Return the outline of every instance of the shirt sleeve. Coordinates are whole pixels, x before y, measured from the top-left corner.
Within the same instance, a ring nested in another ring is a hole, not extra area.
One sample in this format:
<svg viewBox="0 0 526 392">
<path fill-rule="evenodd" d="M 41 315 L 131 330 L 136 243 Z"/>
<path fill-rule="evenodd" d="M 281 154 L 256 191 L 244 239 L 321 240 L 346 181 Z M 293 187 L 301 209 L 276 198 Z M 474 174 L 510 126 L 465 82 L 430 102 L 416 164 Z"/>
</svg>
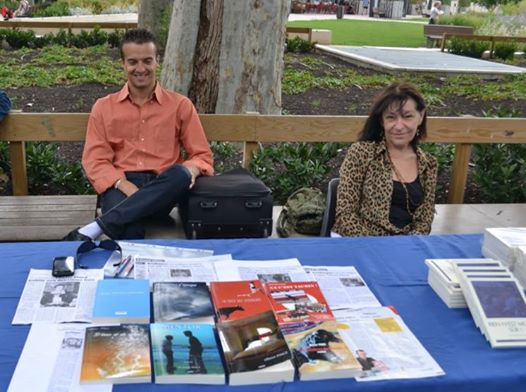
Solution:
<svg viewBox="0 0 526 392">
<path fill-rule="evenodd" d="M 214 174 L 213 163 L 213 155 L 208 142 L 203 128 L 196 110 L 190 100 L 186 99 L 181 105 L 178 115 L 180 120 L 180 125 L 181 129 L 180 136 L 180 141 L 187 154 L 186 160 L 182 164 L 188 167 L 193 166 L 199 168 L 201 175 L 210 176 Z"/>
<path fill-rule="evenodd" d="M 361 235 L 364 233 L 359 229 L 365 227 L 364 221 L 359 214 L 363 182 L 367 169 L 367 165 L 363 159 L 364 153 L 356 154 L 362 148 L 359 143 L 354 143 L 349 149 L 340 170 L 340 182 L 338 187 L 336 211 L 336 222 L 334 231 L 343 236 L 354 236 Z"/>
<path fill-rule="evenodd" d="M 124 176 L 124 172 L 116 169 L 113 164 L 114 152 L 108 140 L 102 114 L 100 110 L 101 101 L 97 101 L 93 107 L 89 117 L 87 129 L 86 138 L 82 159 L 82 165 L 87 176 L 97 193 L 101 194 L 111 187 L 120 178 Z"/>
<path fill-rule="evenodd" d="M 5 92 L 4 91 L 0 91 L 0 120 L 1 122 L 6 115 L 7 115 L 11 108 L 11 102 L 9 98 Z"/>
<path fill-rule="evenodd" d="M 427 154 L 426 155 L 427 166 L 426 164 L 425 172 L 420 175 L 423 180 L 423 186 L 425 194 L 423 203 L 416 210 L 413 218 L 412 229 L 408 234 L 428 234 L 430 233 L 435 211 L 435 196 L 437 177 L 438 166 L 435 158 Z"/>
</svg>

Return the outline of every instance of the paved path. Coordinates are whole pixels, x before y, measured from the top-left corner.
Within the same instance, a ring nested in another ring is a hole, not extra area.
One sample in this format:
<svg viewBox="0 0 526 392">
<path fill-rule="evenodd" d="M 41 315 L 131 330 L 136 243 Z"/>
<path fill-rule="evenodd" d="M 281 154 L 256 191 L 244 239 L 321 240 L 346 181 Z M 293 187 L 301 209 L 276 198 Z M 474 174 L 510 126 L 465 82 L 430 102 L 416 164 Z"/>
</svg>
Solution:
<svg viewBox="0 0 526 392">
<path fill-rule="evenodd" d="M 317 45 L 320 50 L 336 55 L 345 60 L 365 67 L 393 72 L 402 71 L 425 72 L 460 73 L 495 75 L 525 73 L 526 69 L 514 66 L 442 52 L 438 49 L 416 48 L 358 47 L 353 46 Z"/>
</svg>

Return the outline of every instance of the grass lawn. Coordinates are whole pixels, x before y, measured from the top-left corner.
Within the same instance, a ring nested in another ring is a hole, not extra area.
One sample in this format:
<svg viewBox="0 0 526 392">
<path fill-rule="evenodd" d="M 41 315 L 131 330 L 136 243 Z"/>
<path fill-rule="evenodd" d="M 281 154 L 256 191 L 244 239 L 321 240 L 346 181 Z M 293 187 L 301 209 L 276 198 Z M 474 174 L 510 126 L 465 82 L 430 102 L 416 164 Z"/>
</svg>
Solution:
<svg viewBox="0 0 526 392">
<path fill-rule="evenodd" d="M 423 23 L 385 22 L 381 22 L 362 20 L 351 20 L 345 19 L 339 20 L 335 20 L 301 21 L 290 22 L 286 25 L 293 27 L 308 27 L 316 29 L 327 29 L 332 31 L 332 44 L 337 45 L 359 45 L 374 46 L 397 47 L 425 47 L 425 38 L 423 34 Z"/>
</svg>

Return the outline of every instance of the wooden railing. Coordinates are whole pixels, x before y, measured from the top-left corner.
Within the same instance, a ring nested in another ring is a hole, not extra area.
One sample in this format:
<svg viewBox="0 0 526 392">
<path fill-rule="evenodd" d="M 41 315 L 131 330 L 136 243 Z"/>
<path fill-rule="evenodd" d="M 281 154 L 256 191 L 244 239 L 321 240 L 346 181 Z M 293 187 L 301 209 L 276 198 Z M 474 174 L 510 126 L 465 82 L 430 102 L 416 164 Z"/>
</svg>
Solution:
<svg viewBox="0 0 526 392">
<path fill-rule="evenodd" d="M 248 167 L 253 153 L 261 142 L 354 142 L 365 120 L 365 116 L 278 116 L 251 114 L 243 115 L 229 115 L 211 114 L 200 116 L 208 138 L 212 141 L 220 141 L 243 142 L 243 166 Z M 428 121 L 428 135 L 426 142 L 456 144 L 448 198 L 448 203 L 463 203 L 472 145 L 488 143 L 526 143 L 526 118 L 430 117 Z M 13 191 L 14 195 L 27 195 L 28 190 L 25 151 L 25 141 L 84 141 L 88 117 L 87 113 L 11 113 L 0 124 L 0 141 L 8 141 L 10 154 Z"/>
<path fill-rule="evenodd" d="M 469 35 L 450 33 L 444 33 L 442 38 L 441 49 L 442 53 L 445 50 L 447 41 L 448 39 L 455 38 L 466 40 L 474 40 L 481 41 L 490 42 L 490 58 L 494 57 L 495 46 L 497 42 L 526 42 L 526 37 L 497 36 L 485 35 Z"/>
</svg>

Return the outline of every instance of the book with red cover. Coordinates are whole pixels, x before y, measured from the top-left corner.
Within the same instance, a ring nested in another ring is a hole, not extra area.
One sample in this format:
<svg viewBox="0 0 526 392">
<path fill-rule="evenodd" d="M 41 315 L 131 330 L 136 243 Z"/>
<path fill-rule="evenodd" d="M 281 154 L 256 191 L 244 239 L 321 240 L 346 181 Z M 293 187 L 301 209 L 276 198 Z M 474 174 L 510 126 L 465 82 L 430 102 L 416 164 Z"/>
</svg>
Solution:
<svg viewBox="0 0 526 392">
<path fill-rule="evenodd" d="M 310 281 L 308 282 L 270 282 L 264 285 L 265 290 L 269 298 L 279 325 L 309 321 L 316 323 L 320 323 L 326 321 L 334 320 L 334 316 L 317 282 Z"/>
<path fill-rule="evenodd" d="M 210 283 L 210 290 L 218 322 L 230 321 L 251 316 L 273 310 L 269 300 L 263 289 L 261 282 L 258 280 L 248 280 L 244 281 L 214 281 Z"/>
</svg>

